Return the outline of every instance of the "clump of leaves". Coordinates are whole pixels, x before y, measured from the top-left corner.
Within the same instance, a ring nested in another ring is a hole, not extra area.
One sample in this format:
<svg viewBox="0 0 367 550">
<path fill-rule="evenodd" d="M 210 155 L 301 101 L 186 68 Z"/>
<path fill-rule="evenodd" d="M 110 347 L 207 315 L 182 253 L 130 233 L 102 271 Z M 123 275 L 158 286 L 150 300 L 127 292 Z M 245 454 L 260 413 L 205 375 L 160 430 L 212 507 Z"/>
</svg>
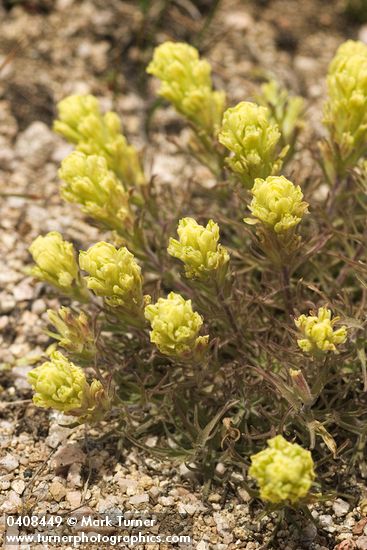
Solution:
<svg viewBox="0 0 367 550">
<path fill-rule="evenodd" d="M 37 406 L 53 407 L 73 415 L 78 422 L 97 422 L 103 417 L 120 436 L 144 448 L 149 433 L 159 436 L 160 445 L 147 451 L 189 463 L 208 479 L 214 478 L 217 461 L 247 468 L 253 455 L 250 473 L 259 481 L 262 498 L 276 504 L 316 498 L 314 478 L 325 492 L 335 467 L 358 465 L 363 475 L 367 469 L 361 452 L 367 435 L 365 332 L 366 283 L 367 265 L 365 260 L 367 163 L 366 156 L 367 46 L 350 41 L 341 46 L 330 66 L 325 111 L 326 136 L 316 151 L 309 147 L 323 169 L 322 173 L 316 161 L 309 178 L 301 179 L 303 158 L 297 139 L 303 127 L 304 102 L 273 82 L 260 91 L 260 105 L 246 101 L 226 109 L 225 93 L 213 89 L 210 66 L 191 45 L 168 42 L 158 47 L 147 71 L 162 80 L 159 95 L 171 102 L 192 129 L 187 155 L 206 165 L 218 182 L 213 187 L 181 181 L 178 187 L 158 185 L 144 173 L 140 155 L 126 140 L 116 113 L 101 113 L 97 100 L 90 96 L 71 96 L 60 103 L 55 129 L 77 148 L 62 164 L 60 172 L 62 198 L 77 205 L 102 228 L 110 230 L 109 242 L 90 243 L 90 248 L 77 254 L 58 232 L 37 238 L 30 249 L 35 262 L 32 273 L 68 297 L 71 306 L 49 314 L 51 334 L 63 349 L 30 374 Z"/>
</svg>

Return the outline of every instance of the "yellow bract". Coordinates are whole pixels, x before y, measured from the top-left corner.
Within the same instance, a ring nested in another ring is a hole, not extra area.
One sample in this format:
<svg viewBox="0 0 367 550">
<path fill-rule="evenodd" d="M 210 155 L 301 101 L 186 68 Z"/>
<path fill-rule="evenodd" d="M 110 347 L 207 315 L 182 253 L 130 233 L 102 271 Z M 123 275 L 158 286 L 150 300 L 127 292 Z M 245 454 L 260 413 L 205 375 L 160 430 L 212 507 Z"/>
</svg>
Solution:
<svg viewBox="0 0 367 550">
<path fill-rule="evenodd" d="M 88 287 L 98 296 L 102 296 L 108 305 L 112 307 L 126 306 L 127 308 L 132 310 L 138 307 L 142 307 L 143 300 L 141 268 L 137 263 L 133 254 L 131 254 L 125 246 L 117 249 L 111 244 L 101 241 L 92 246 L 86 251 L 81 251 L 79 259 L 80 267 L 89 274 L 85 279 Z"/>
<path fill-rule="evenodd" d="M 279 149 L 278 145 L 281 135 L 277 124 L 271 122 L 268 109 L 250 102 L 243 102 L 225 111 L 220 132 L 218 136 L 219 142 L 234 154 L 225 160 L 228 165 L 240 178 L 245 187 L 251 188 L 256 178 L 264 178 L 279 171 L 282 163 L 281 158 L 285 154 L 286 149 L 279 154 Z"/>
<path fill-rule="evenodd" d="M 129 195 L 113 172 L 108 169 L 107 162 L 103 156 L 93 155 L 88 156 L 80 152 L 73 152 L 63 160 L 58 176 L 65 182 L 61 189 L 61 196 L 68 202 L 80 204 L 83 211 L 101 223 L 109 228 L 118 230 L 130 228 L 134 219 L 129 204 Z"/>
<path fill-rule="evenodd" d="M 72 293 L 72 286 L 78 278 L 79 269 L 75 257 L 73 244 L 64 240 L 59 232 L 53 231 L 44 236 L 40 236 L 35 239 L 29 248 L 31 254 L 36 265 L 32 267 L 30 271 L 33 276 L 39 279 L 47 282 L 59 288 L 64 292 L 68 293 Z"/>
<path fill-rule="evenodd" d="M 225 93 L 213 90 L 210 64 L 205 60 L 200 60 L 198 51 L 193 47 L 185 43 L 166 42 L 155 49 L 153 58 L 146 71 L 161 80 L 161 86 L 158 93 L 173 104 L 177 111 L 184 115 L 199 129 L 210 135 L 216 135 L 221 121 L 225 100 Z"/>
<path fill-rule="evenodd" d="M 226 249 L 222 245 L 218 244 L 219 238 L 219 226 L 211 219 L 205 227 L 200 225 L 192 218 L 184 218 L 179 221 L 177 232 L 180 240 L 171 238 L 167 250 L 170 255 L 179 259 L 185 264 L 185 271 L 188 278 L 206 279 L 211 273 L 226 270 L 229 260 L 229 255 Z"/>
<path fill-rule="evenodd" d="M 297 340 L 298 345 L 304 352 L 311 353 L 317 353 L 331 351 L 337 352 L 336 346 L 345 342 L 347 338 L 347 327 L 343 326 L 334 331 L 334 325 L 339 321 L 338 317 L 331 318 L 331 311 L 325 307 L 320 307 L 316 316 L 312 311 L 309 316 L 302 315 L 295 320 L 295 324 L 302 334 L 303 338 Z"/>
<path fill-rule="evenodd" d="M 253 198 L 249 208 L 255 218 L 278 233 L 283 233 L 299 224 L 304 214 L 307 212 L 308 204 L 302 200 L 303 194 L 300 187 L 295 185 L 283 176 L 271 176 L 266 179 L 257 179 L 252 190 Z M 253 223 L 252 220 L 245 219 L 246 222 Z"/>
<path fill-rule="evenodd" d="M 97 155 L 105 158 L 108 168 L 114 172 L 126 188 L 146 183 L 140 163 L 138 154 L 135 148 L 127 143 L 125 136 L 121 133 L 121 123 L 117 114 L 113 112 L 102 114 L 98 100 L 93 95 L 70 95 L 57 104 L 59 118 L 54 123 L 54 130 L 76 145 L 77 150 L 88 155 Z"/>
<path fill-rule="evenodd" d="M 51 354 L 50 360 L 29 372 L 27 377 L 35 393 L 33 399 L 36 406 L 43 408 L 52 408 L 70 415 L 78 417 L 79 422 L 94 421 L 101 419 L 110 407 L 110 402 L 100 381 L 94 379 L 89 386 L 83 370 L 69 361 L 61 352 L 56 351 Z"/>
<path fill-rule="evenodd" d="M 278 435 L 268 441 L 268 448 L 256 454 L 251 456 L 251 466 L 249 470 L 249 476 L 255 478 L 260 488 L 260 497 L 265 501 L 276 504 L 288 501 L 292 503 L 297 502 L 306 496 L 310 489 L 315 476 L 314 469 L 314 465 L 310 451 L 303 449 L 299 444 L 287 442 L 282 435 Z"/>
<path fill-rule="evenodd" d="M 333 162 L 337 164 L 337 170 L 342 175 L 347 168 L 354 165 L 367 151 L 367 46 L 361 42 L 349 40 L 340 46 L 329 67 L 327 82 L 328 96 L 324 109 L 324 123 L 329 131 L 333 155 Z"/>
<path fill-rule="evenodd" d="M 171 292 L 166 299 L 160 298 L 156 304 L 152 304 L 145 307 L 145 317 L 150 322 L 152 329 L 150 333 L 151 342 L 155 343 L 160 351 L 165 355 L 174 356 L 181 358 L 189 357 L 198 352 L 202 352 L 206 347 L 208 342 L 209 336 L 198 336 L 203 323 L 202 317 L 192 309 L 191 300 L 185 300 L 181 295 Z"/>
</svg>

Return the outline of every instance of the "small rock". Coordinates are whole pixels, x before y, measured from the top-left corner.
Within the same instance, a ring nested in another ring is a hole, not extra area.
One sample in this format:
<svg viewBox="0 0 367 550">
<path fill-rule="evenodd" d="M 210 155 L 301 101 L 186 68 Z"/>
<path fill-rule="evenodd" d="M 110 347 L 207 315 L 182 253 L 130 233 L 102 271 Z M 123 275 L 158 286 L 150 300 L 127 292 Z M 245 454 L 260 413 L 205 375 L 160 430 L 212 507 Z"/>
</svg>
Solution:
<svg viewBox="0 0 367 550">
<path fill-rule="evenodd" d="M 238 491 L 239 496 L 240 496 L 244 503 L 245 502 L 249 502 L 251 499 L 251 497 L 247 491 L 243 488 L 239 488 Z"/>
<path fill-rule="evenodd" d="M 367 44 L 367 25 L 362 25 L 359 30 L 358 35 L 359 40 L 360 40 L 366 44 Z"/>
<path fill-rule="evenodd" d="M 225 15 L 224 20 L 225 25 L 233 30 L 244 31 L 250 28 L 253 24 L 253 20 L 251 16 L 247 12 L 243 11 L 236 10 L 236 11 L 231 10 Z"/>
<path fill-rule="evenodd" d="M 70 486 L 75 487 L 82 487 L 83 483 L 81 477 L 81 467 L 82 467 L 81 463 L 75 463 L 70 466 L 70 468 L 67 477 L 67 481 Z"/>
<path fill-rule="evenodd" d="M 211 493 L 208 498 L 208 501 L 212 503 L 218 503 L 220 502 L 222 498 L 220 494 L 218 493 Z"/>
<path fill-rule="evenodd" d="M 334 525 L 333 524 L 333 519 L 331 515 L 323 514 L 325 515 L 320 515 L 319 518 L 320 523 L 324 529 L 330 533 L 336 532 L 335 531 L 336 529 Z"/>
<path fill-rule="evenodd" d="M 11 472 L 15 470 L 19 465 L 19 461 L 18 458 L 13 455 L 9 453 L 8 453 L 1 459 L 0 460 L 0 471 Z"/>
<path fill-rule="evenodd" d="M 163 496 L 159 498 L 158 502 L 163 506 L 167 507 L 169 506 L 173 506 L 175 501 L 174 501 L 173 497 L 167 496 L 169 497 Z"/>
<path fill-rule="evenodd" d="M 8 295 L 2 295 L 0 298 L 0 312 L 4 313 L 8 313 L 12 311 L 15 307 L 16 306 L 16 302 L 12 296 Z"/>
<path fill-rule="evenodd" d="M 367 550 L 367 536 L 359 536 L 355 542 L 356 544 L 356 548 L 358 548 L 360 550 Z"/>
<path fill-rule="evenodd" d="M 349 539 L 350 540 L 345 540 L 340 543 L 334 547 L 334 550 L 353 550 L 357 548 L 356 544 L 353 540 Z"/>
<path fill-rule="evenodd" d="M 10 491 L 7 500 L 4 501 L 0 508 L 1 511 L 5 513 L 15 513 L 20 511 L 22 506 L 22 501 L 18 494 L 14 491 Z"/>
<path fill-rule="evenodd" d="M 75 463 L 85 464 L 86 456 L 78 444 L 66 444 L 59 449 L 55 454 L 52 463 L 52 467 L 56 469 L 68 467 Z"/>
<path fill-rule="evenodd" d="M 364 531 L 364 529 L 367 523 L 367 517 L 363 517 L 361 520 L 356 523 L 352 530 L 352 533 L 355 535 L 361 535 Z"/>
<path fill-rule="evenodd" d="M 72 509 L 75 509 L 79 507 L 81 503 L 81 492 L 79 491 L 70 491 L 66 493 L 66 499 L 69 503 Z"/>
<path fill-rule="evenodd" d="M 209 548 L 209 547 L 208 543 L 203 540 L 199 542 L 196 547 L 197 550 L 208 550 Z"/>
<path fill-rule="evenodd" d="M 34 296 L 34 290 L 30 285 L 28 281 L 21 281 L 21 283 L 14 287 L 13 291 L 13 295 L 16 301 L 22 301 L 31 300 Z"/>
<path fill-rule="evenodd" d="M 348 503 L 348 502 L 345 501 L 339 498 L 335 500 L 333 504 L 333 508 L 334 512 L 337 517 L 341 517 L 345 516 L 348 512 L 350 507 Z"/>
<path fill-rule="evenodd" d="M 65 488 L 62 483 L 61 484 L 58 480 L 54 480 L 51 484 L 49 488 L 49 491 L 55 501 L 59 502 L 65 498 L 66 492 Z"/>
<path fill-rule="evenodd" d="M 129 503 L 133 505 L 137 505 L 149 502 L 149 497 L 148 493 L 144 493 L 136 495 L 135 495 L 131 497 L 130 496 Z"/>
<path fill-rule="evenodd" d="M 18 158 L 20 158 L 27 164 L 32 167 L 37 168 L 43 166 L 49 158 L 52 152 L 55 140 L 55 137 L 47 125 L 40 121 L 36 121 L 29 125 L 26 130 L 19 134 L 15 146 L 15 152 Z"/>
<path fill-rule="evenodd" d="M 228 523 L 221 513 L 217 512 L 216 511 L 213 515 L 214 521 L 215 521 L 218 534 L 221 535 L 225 534 L 225 532 L 229 531 L 230 528 Z"/>
<path fill-rule="evenodd" d="M 25 482 L 22 480 L 16 479 L 11 483 L 11 487 L 18 495 L 22 495 L 25 489 Z"/>
<path fill-rule="evenodd" d="M 32 305 L 32 312 L 36 314 L 36 315 L 40 315 L 46 311 L 46 307 L 47 307 L 45 303 L 42 299 L 38 299 L 34 301 Z"/>
</svg>

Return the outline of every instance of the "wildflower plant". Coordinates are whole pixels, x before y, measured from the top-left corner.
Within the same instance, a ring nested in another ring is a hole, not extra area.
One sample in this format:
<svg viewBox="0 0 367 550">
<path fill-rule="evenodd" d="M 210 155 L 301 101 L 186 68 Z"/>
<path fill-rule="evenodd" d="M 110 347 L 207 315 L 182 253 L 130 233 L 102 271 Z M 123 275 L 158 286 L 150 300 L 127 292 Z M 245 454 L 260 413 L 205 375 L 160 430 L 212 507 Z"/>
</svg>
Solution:
<svg viewBox="0 0 367 550">
<path fill-rule="evenodd" d="M 193 171 L 199 160 L 212 170 L 210 186 L 200 178 L 174 186 L 157 184 L 156 178 L 143 173 L 143 162 L 123 134 L 117 113 L 103 114 L 94 96 L 71 96 L 60 101 L 55 129 L 77 148 L 63 161 L 60 171 L 61 195 L 73 208 L 75 204 L 104 231 L 100 241 L 85 243 L 77 255 L 72 244 L 55 231 L 36 238 L 29 248 L 34 261 L 30 273 L 62 294 L 66 303 L 58 310 L 47 312 L 51 325 L 48 333 L 54 340 L 50 359 L 29 373 L 37 406 L 59 410 L 75 417 L 77 422 L 94 422 L 102 419 L 123 445 L 129 442 L 159 456 L 189 463 L 207 482 L 218 476 L 218 461 L 249 473 L 249 490 L 271 506 L 300 505 L 316 495 L 314 488 L 330 493 L 333 471 L 356 464 L 363 475 L 367 475 L 367 463 L 359 450 L 365 446 L 367 418 L 363 394 L 367 387 L 365 294 L 367 270 L 365 258 L 367 168 L 365 130 L 365 46 L 351 41 L 340 47 L 330 66 L 324 116 L 327 138 L 320 139 L 319 164 L 302 159 L 303 148 L 313 150 L 314 136 L 300 148 L 297 139 L 306 121 L 299 122 L 305 105 L 274 82 L 259 91 L 260 106 L 247 99 L 226 109 L 223 92 L 214 90 L 209 63 L 191 45 L 169 42 L 157 47 L 147 71 L 160 80 L 159 94 L 189 123 L 192 133 L 189 151 Z M 152 433 L 158 437 L 157 447 L 146 446 L 146 440 Z M 326 199 L 317 190 L 327 182 L 330 191 Z M 270 434 L 278 435 L 265 444 Z"/>
</svg>

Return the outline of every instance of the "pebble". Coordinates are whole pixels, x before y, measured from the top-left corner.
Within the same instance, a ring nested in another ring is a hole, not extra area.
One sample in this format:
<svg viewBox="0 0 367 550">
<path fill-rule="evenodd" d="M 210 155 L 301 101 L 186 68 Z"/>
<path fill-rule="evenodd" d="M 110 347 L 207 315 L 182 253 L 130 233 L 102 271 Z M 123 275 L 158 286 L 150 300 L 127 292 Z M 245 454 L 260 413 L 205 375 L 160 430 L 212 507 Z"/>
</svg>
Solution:
<svg viewBox="0 0 367 550">
<path fill-rule="evenodd" d="M 19 459 L 15 456 L 9 453 L 4 456 L 4 457 L 0 459 L 0 471 L 11 472 L 18 468 L 19 464 Z"/>
<path fill-rule="evenodd" d="M 32 307 L 31 309 L 34 314 L 39 315 L 40 315 L 46 311 L 47 307 L 45 302 L 41 299 L 38 299 L 33 302 Z"/>
<path fill-rule="evenodd" d="M 357 538 L 356 543 L 356 548 L 358 548 L 358 550 L 367 550 L 367 536 L 361 536 Z"/>
<path fill-rule="evenodd" d="M 79 491 L 70 491 L 66 493 L 66 499 L 69 503 L 72 509 L 75 509 L 79 507 L 81 503 L 81 492 Z"/>
<path fill-rule="evenodd" d="M 55 140 L 55 136 L 45 123 L 37 121 L 30 124 L 24 131 L 19 134 L 15 144 L 15 153 L 24 163 L 34 168 L 42 167 L 48 160 L 52 152 Z"/>
<path fill-rule="evenodd" d="M 80 463 L 75 463 L 70 466 L 70 468 L 68 472 L 67 479 L 68 485 L 72 486 L 73 487 L 82 487 L 83 483 L 81 477 L 81 472 L 82 464 Z"/>
<path fill-rule="evenodd" d="M 57 480 L 54 480 L 49 487 L 49 491 L 55 501 L 59 502 L 65 498 L 66 492 L 65 488 L 61 482 Z"/>
<path fill-rule="evenodd" d="M 332 508 L 333 507 L 334 512 L 337 517 L 341 517 L 345 516 L 348 512 L 350 507 L 348 502 L 345 501 L 339 498 L 334 501 Z"/>
<path fill-rule="evenodd" d="M 330 533 L 332 533 L 336 531 L 336 527 L 334 525 L 333 519 L 331 515 L 325 514 L 321 514 L 323 515 L 319 515 L 319 519 L 320 523 L 324 529 Z"/>
<path fill-rule="evenodd" d="M 133 505 L 137 505 L 149 502 L 149 497 L 148 493 L 143 493 L 141 494 L 135 495 L 129 498 L 129 503 Z"/>
<path fill-rule="evenodd" d="M 11 487 L 18 495 L 22 495 L 25 489 L 25 483 L 23 480 L 17 479 L 11 483 Z"/>
<path fill-rule="evenodd" d="M 8 497 L 3 503 L 0 507 L 0 511 L 4 512 L 5 513 L 15 513 L 20 511 L 22 507 L 22 501 L 18 494 L 14 491 L 13 490 L 9 492 Z"/>
<path fill-rule="evenodd" d="M 55 454 L 52 461 L 52 467 L 56 469 L 62 468 L 69 467 L 73 464 L 77 463 L 84 464 L 87 457 L 78 444 L 66 444 L 59 449 Z"/>
<path fill-rule="evenodd" d="M 13 295 L 15 299 L 17 302 L 22 301 L 31 300 L 34 296 L 34 290 L 33 288 L 28 281 L 22 281 L 22 282 L 14 287 L 13 291 Z"/>
</svg>

